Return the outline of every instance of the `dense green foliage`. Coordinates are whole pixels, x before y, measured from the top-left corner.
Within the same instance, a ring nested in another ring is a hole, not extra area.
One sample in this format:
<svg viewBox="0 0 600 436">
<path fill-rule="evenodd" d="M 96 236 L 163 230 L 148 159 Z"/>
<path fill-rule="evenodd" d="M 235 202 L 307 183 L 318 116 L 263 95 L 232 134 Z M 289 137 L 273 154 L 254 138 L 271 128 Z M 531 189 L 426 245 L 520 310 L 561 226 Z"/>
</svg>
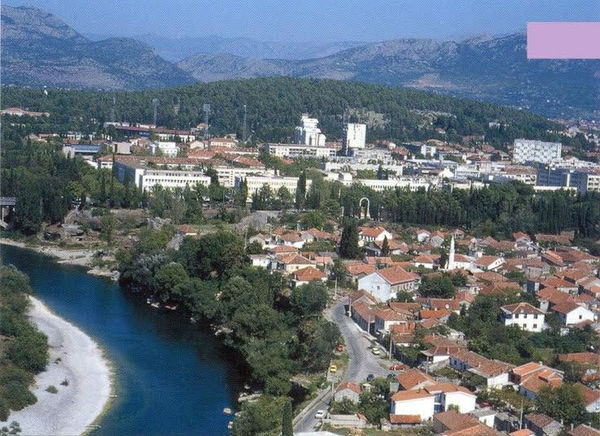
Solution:
<svg viewBox="0 0 600 436">
<path fill-rule="evenodd" d="M 47 95 L 40 89 L 3 88 L 3 104 L 7 106 L 21 106 L 51 112 L 49 119 L 30 120 L 33 132 L 55 131 L 60 134 L 70 130 L 79 130 L 85 133 L 99 132 L 102 122 L 110 120 L 113 97 L 116 98 L 116 119 L 136 123 L 149 123 L 153 117 L 152 99 L 158 98 L 161 104 L 158 110 L 158 124 L 169 127 L 188 128 L 202 121 L 202 103 L 211 103 L 211 129 L 216 133 L 241 132 L 243 121 L 243 106 L 247 104 L 247 121 L 252 140 L 287 141 L 292 135 L 300 113 L 307 112 L 318 115 L 322 130 L 331 138 L 341 138 L 341 116 L 349 108 L 362 109 L 384 114 L 385 123 L 368 131 L 369 140 L 390 139 L 397 142 L 435 138 L 460 141 L 462 135 L 486 134 L 486 140 L 496 146 L 502 147 L 517 137 L 535 137 L 541 139 L 558 139 L 555 135 L 546 132 L 556 127 L 554 123 L 536 115 L 514 109 L 403 88 L 395 88 L 340 81 L 285 78 L 263 78 L 207 83 L 199 83 L 183 87 L 152 91 L 110 93 L 77 91 L 53 90 Z M 508 125 L 500 129 L 488 127 L 488 122 L 497 120 Z M 436 111 L 432 123 L 426 122 L 426 118 L 421 111 Z M 437 133 L 436 128 L 445 128 L 447 135 Z M 174 104 L 180 104 L 177 114 L 173 109 Z"/>
<path fill-rule="evenodd" d="M 497 359 L 515 364 L 521 364 L 531 361 L 544 361 L 548 364 L 552 364 L 556 354 L 579 352 L 586 351 L 589 346 L 598 346 L 598 339 L 593 330 L 587 327 L 583 329 L 571 329 L 567 335 L 561 335 L 560 323 L 554 319 L 555 315 L 550 314 L 546 315 L 546 321 L 550 328 L 540 333 L 526 333 L 515 326 L 506 327 L 499 319 L 500 311 L 500 306 L 521 301 L 528 301 L 537 307 L 538 305 L 534 298 L 529 294 L 519 295 L 509 294 L 507 295 L 478 295 L 469 309 L 463 316 L 452 314 L 448 321 L 448 326 L 457 330 L 465 332 L 466 337 L 470 340 L 469 348 L 489 358 Z"/>
<path fill-rule="evenodd" d="M 31 292 L 28 277 L 12 266 L 0 266 L 0 334 L 3 338 L 0 348 L 0 421 L 6 421 L 11 410 L 19 410 L 37 401 L 36 397 L 29 391 L 29 386 L 33 381 L 33 376 L 39 372 L 45 369 L 48 359 L 48 348 L 47 337 L 39 331 L 28 321 L 26 312 L 29 304 L 26 295 Z"/>
<path fill-rule="evenodd" d="M 267 392 L 276 395 L 288 394 L 291 375 L 304 370 L 317 371 L 326 369 L 340 335 L 338 327 L 322 318 L 321 313 L 327 301 L 327 290 L 321 283 L 313 283 L 295 288 L 288 296 L 284 291 L 286 283 L 281 275 L 250 267 L 244 252 L 244 241 L 233 233 L 221 231 L 198 238 L 185 238 L 178 251 L 165 249 L 169 229 L 158 232 L 143 231 L 139 242 L 132 253 L 123 252 L 119 254 L 122 283 L 130 289 L 156 298 L 166 303 L 179 305 L 195 319 L 205 319 L 219 326 L 224 335 L 224 343 L 242 353 L 256 383 L 263 385 Z"/>
<path fill-rule="evenodd" d="M 542 413 L 549 415 L 561 423 L 570 424 L 572 423 L 576 425 L 585 421 L 588 415 L 585 408 L 584 396 L 579 386 L 568 383 L 565 383 L 555 388 L 548 386 L 543 387 L 538 394 L 535 401 L 537 409 Z"/>
</svg>

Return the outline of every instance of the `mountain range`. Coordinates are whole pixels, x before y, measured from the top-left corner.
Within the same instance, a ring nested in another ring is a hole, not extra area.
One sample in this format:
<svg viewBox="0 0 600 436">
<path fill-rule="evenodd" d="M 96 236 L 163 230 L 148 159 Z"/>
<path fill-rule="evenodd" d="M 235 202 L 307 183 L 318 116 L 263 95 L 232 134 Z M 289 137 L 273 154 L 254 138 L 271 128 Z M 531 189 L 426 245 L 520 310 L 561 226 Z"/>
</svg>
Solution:
<svg viewBox="0 0 600 436">
<path fill-rule="evenodd" d="M 554 118 L 600 118 L 600 60 L 528 60 L 526 54 L 526 35 L 521 33 L 497 37 L 479 37 L 456 41 L 442 41 L 423 39 L 402 39 L 373 43 L 350 42 L 310 44 L 261 42 L 245 38 L 230 39 L 215 37 L 172 39 L 148 35 L 139 36 L 144 42 L 128 38 L 111 38 L 95 41 L 82 35 L 51 14 L 35 8 L 2 6 L 2 78 L 5 85 L 103 89 L 140 89 L 170 87 L 195 81 L 210 81 L 269 76 L 288 76 L 350 80 L 396 86 L 405 86 L 523 108 Z M 187 55 L 198 48 L 203 51 L 175 62 L 168 62 Z"/>
</svg>

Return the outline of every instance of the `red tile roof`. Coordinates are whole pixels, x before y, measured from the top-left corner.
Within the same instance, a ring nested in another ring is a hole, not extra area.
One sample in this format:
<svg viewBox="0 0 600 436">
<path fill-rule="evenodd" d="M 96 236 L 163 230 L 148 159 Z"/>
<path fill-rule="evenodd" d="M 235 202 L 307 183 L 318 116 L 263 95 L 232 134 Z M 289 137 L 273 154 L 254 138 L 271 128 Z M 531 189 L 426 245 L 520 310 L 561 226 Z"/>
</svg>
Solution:
<svg viewBox="0 0 600 436">
<path fill-rule="evenodd" d="M 392 285 L 409 282 L 415 281 L 419 280 L 419 275 L 409 272 L 398 266 L 394 266 L 387 268 L 383 269 L 376 272 L 378 274 L 388 282 Z"/>
<path fill-rule="evenodd" d="M 322 280 L 325 276 L 325 274 L 316 268 L 311 266 L 307 266 L 309 267 L 301 268 L 294 273 L 295 280 L 303 282 L 318 281 Z"/>
</svg>

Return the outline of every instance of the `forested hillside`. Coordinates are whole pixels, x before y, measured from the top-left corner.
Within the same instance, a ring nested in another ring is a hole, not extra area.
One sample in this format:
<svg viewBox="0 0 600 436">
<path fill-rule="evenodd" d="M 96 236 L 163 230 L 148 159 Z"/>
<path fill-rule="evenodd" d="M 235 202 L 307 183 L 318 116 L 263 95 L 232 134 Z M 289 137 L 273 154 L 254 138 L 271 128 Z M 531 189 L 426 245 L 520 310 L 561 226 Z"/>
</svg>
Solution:
<svg viewBox="0 0 600 436">
<path fill-rule="evenodd" d="M 302 113 L 307 112 L 319 119 L 321 128 L 329 139 L 341 138 L 344 111 L 349 121 L 368 122 L 367 140 L 388 139 L 398 142 L 433 138 L 461 142 L 464 135 L 486 135 L 486 141 L 502 149 L 515 138 L 560 139 L 547 131 L 559 127 L 545 118 L 526 112 L 500 106 L 413 90 L 340 81 L 284 78 L 264 78 L 196 84 L 165 90 L 115 93 L 52 90 L 46 95 L 42 90 L 10 88 L 3 88 L 3 107 L 17 106 L 34 110 L 50 111 L 51 115 L 48 119 L 31 120 L 31 131 L 40 132 L 78 130 L 88 133 L 98 132 L 103 122 L 110 120 L 114 96 L 116 120 L 137 123 L 151 123 L 153 118 L 152 99 L 159 99 L 158 124 L 166 127 L 189 128 L 203 121 L 202 105 L 209 102 L 212 111 L 209 122 L 213 134 L 234 132 L 241 133 L 243 122 L 243 105 L 247 105 L 248 126 L 252 141 L 285 141 L 290 139 Z M 506 125 L 500 128 L 487 127 L 490 121 L 498 121 Z"/>
</svg>

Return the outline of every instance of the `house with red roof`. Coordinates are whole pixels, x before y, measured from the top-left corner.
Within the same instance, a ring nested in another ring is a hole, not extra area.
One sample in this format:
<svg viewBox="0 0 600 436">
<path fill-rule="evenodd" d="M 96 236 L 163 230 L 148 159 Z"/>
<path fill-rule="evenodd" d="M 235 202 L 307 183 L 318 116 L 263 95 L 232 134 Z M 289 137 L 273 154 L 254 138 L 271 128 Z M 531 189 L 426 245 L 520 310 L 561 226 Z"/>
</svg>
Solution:
<svg viewBox="0 0 600 436">
<path fill-rule="evenodd" d="M 362 389 L 358 384 L 351 382 L 344 382 L 337 388 L 334 397 L 334 401 L 340 402 L 347 399 L 355 403 L 359 403 L 360 396 Z"/>
<path fill-rule="evenodd" d="M 459 413 L 467 413 L 475 410 L 476 395 L 463 386 L 460 386 L 449 383 L 434 383 L 427 384 L 420 388 L 399 391 L 392 395 L 391 400 L 391 414 L 396 415 L 419 415 L 422 422 L 431 419 L 435 413 L 442 411 L 446 411 L 452 406 L 458 408 Z"/>
<path fill-rule="evenodd" d="M 523 395 L 529 398 L 534 399 L 542 388 L 547 386 L 554 387 L 561 386 L 563 379 L 563 372 L 546 366 L 540 363 L 534 362 L 530 362 L 523 365 L 513 368 L 509 375 L 509 380 L 514 384 L 519 386 L 519 392 Z"/>
<path fill-rule="evenodd" d="M 327 280 L 326 276 L 323 272 L 312 266 L 308 266 L 297 270 L 293 273 L 292 280 L 294 287 L 301 286 L 307 284 L 311 282 L 323 282 Z"/>
<path fill-rule="evenodd" d="M 541 332 L 543 328 L 545 320 L 545 314 L 541 310 L 526 302 L 518 303 L 507 305 L 501 307 L 501 320 L 505 326 L 510 326 L 515 325 L 525 331 L 532 332 Z"/>
<path fill-rule="evenodd" d="M 566 326 L 575 326 L 587 323 L 592 323 L 596 321 L 596 314 L 583 306 L 571 301 L 564 302 L 555 305 L 550 309 L 557 314 L 562 324 Z"/>
<path fill-rule="evenodd" d="M 363 246 L 369 243 L 374 242 L 383 242 L 387 237 L 388 241 L 393 239 L 393 234 L 382 227 L 361 227 L 359 230 L 359 246 Z"/>
<path fill-rule="evenodd" d="M 375 271 L 358 280 L 358 287 L 367 291 L 381 301 L 386 302 L 396 296 L 398 292 L 414 292 L 418 288 L 420 281 L 420 276 L 414 273 L 407 271 L 399 266 L 394 266 Z"/>
</svg>

